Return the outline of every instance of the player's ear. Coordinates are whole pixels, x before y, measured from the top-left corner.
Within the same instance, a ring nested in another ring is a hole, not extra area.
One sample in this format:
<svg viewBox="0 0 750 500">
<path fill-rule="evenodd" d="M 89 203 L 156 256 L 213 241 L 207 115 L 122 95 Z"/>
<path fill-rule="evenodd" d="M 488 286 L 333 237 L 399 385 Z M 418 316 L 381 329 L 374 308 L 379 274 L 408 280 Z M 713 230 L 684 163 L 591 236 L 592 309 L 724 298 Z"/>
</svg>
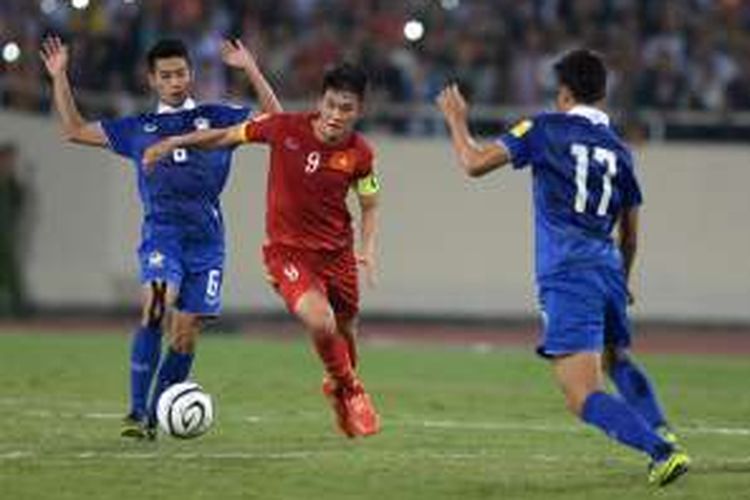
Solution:
<svg viewBox="0 0 750 500">
<path fill-rule="evenodd" d="M 156 78 L 157 78 L 155 69 L 149 68 L 147 70 L 147 78 L 150 89 L 154 91 L 156 90 Z"/>
<path fill-rule="evenodd" d="M 558 88 L 556 99 L 556 103 L 557 107 L 560 111 L 566 111 L 577 105 L 572 92 L 567 85 L 561 84 Z"/>
</svg>

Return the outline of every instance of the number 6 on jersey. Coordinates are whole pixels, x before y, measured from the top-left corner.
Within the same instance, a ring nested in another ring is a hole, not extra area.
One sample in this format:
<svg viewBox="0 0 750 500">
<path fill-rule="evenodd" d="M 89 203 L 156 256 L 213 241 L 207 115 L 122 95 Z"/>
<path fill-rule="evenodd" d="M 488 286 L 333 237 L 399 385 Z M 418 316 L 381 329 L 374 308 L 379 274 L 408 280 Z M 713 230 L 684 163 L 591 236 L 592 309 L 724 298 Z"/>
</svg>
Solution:
<svg viewBox="0 0 750 500">
<path fill-rule="evenodd" d="M 221 282 L 221 271 L 217 269 L 212 269 L 208 274 L 207 286 L 206 291 L 206 296 L 212 299 L 218 298 Z"/>
</svg>

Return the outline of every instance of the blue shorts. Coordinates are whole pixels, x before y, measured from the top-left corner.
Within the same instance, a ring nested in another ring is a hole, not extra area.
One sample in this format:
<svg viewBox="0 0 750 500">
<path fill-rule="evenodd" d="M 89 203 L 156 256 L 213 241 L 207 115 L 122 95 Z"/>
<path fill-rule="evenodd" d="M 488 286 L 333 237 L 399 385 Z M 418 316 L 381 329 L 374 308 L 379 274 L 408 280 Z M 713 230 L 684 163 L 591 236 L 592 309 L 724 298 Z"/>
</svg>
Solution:
<svg viewBox="0 0 750 500">
<path fill-rule="evenodd" d="M 546 357 L 554 357 L 581 352 L 601 352 L 604 346 L 613 346 L 617 348 L 628 348 L 631 343 L 631 324 L 627 314 L 628 294 L 623 272 L 615 269 L 605 268 L 595 268 L 565 271 L 539 280 L 539 299 L 543 323 L 542 338 L 537 350 L 540 355 Z"/>
<path fill-rule="evenodd" d="M 138 253 L 140 268 L 140 279 L 142 284 L 147 284 L 153 281 L 165 281 L 171 289 L 177 290 L 176 309 L 183 312 L 203 316 L 216 316 L 220 313 L 223 272 L 224 250 L 222 246 L 213 245 L 196 248 L 185 248 L 177 242 L 164 240 L 159 241 L 147 240 L 141 244 Z"/>
</svg>

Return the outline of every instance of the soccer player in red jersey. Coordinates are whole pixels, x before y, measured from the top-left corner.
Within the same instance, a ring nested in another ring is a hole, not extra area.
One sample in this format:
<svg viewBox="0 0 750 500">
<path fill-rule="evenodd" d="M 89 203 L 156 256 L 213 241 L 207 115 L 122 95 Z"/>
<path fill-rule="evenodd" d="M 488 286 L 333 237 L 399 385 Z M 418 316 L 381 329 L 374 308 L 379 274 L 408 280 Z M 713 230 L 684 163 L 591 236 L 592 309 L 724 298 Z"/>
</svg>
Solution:
<svg viewBox="0 0 750 500">
<path fill-rule="evenodd" d="M 355 340 L 359 307 L 357 264 L 363 266 L 368 284 L 375 284 L 375 245 L 379 186 L 373 167 L 373 151 L 365 140 L 354 128 L 363 111 L 367 77 L 361 69 L 349 64 L 342 64 L 326 73 L 320 98 L 315 112 L 266 114 L 230 128 L 199 131 L 166 139 L 148 149 L 144 155 L 144 163 L 154 165 L 159 158 L 180 147 L 216 148 L 254 142 L 270 144 L 270 169 L 268 175 L 266 225 L 267 239 L 263 249 L 264 260 L 270 281 L 284 300 L 289 310 L 300 319 L 310 333 L 317 352 L 327 372 L 322 388 L 336 412 L 338 427 L 349 437 L 373 435 L 379 431 L 379 418 L 355 371 L 357 356 Z M 350 188 L 356 189 L 361 210 L 361 233 L 360 252 L 355 255 L 351 217 L 345 201 Z"/>
</svg>

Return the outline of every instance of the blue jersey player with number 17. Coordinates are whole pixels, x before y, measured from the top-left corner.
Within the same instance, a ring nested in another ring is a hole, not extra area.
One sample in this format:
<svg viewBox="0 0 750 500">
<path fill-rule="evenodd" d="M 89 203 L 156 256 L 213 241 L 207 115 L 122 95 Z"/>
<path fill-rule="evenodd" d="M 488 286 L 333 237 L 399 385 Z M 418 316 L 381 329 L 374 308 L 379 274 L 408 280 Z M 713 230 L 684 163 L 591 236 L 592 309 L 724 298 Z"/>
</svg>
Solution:
<svg viewBox="0 0 750 500">
<path fill-rule="evenodd" d="M 494 143 L 478 144 L 470 134 L 467 123 L 468 107 L 456 85 L 449 86 L 438 96 L 438 104 L 449 127 L 454 148 L 465 171 L 471 176 L 480 176 L 511 163 L 516 170 L 531 165 L 535 217 L 536 274 L 543 321 L 543 333 L 538 352 L 551 361 L 556 378 L 563 391 L 569 409 L 583 421 L 600 429 L 623 444 L 646 453 L 651 457 L 649 482 L 663 487 L 686 472 L 690 461 L 670 430 L 647 375 L 629 356 L 631 328 L 626 309 L 631 298 L 627 285 L 636 249 L 638 207 L 641 203 L 641 193 L 635 176 L 631 153 L 611 129 L 608 116 L 601 110 L 606 92 L 606 69 L 599 55 L 586 50 L 575 50 L 565 55 L 555 66 L 558 81 L 557 112 L 539 114 L 518 124 Z M 605 370 L 618 390 L 619 397 L 606 393 L 602 374 Z M 619 235 L 617 245 L 611 235 L 616 225 Z"/>
<path fill-rule="evenodd" d="M 180 135 L 199 129 L 229 127 L 249 119 L 250 109 L 219 104 L 197 104 L 190 96 L 192 69 L 187 49 L 181 41 L 168 39 L 157 42 L 147 55 L 149 84 L 159 100 L 155 112 L 97 122 L 86 122 L 78 112 L 67 77 L 68 50 L 58 37 L 45 40 L 40 54 L 53 81 L 54 104 L 61 118 L 65 137 L 75 143 L 106 148 L 131 160 L 135 168 L 143 213 L 141 241 L 138 253 L 142 294 L 142 321 L 133 338 L 130 355 L 130 410 L 125 418 L 121 434 L 125 437 L 155 438 L 155 408 L 159 395 L 170 385 L 185 380 L 191 370 L 195 345 L 204 320 L 219 314 L 225 252 L 224 243 L 224 228 L 219 198 L 228 177 L 233 150 L 229 147 L 209 151 L 178 149 L 168 158 L 162 160 L 165 166 L 147 175 L 141 165 L 142 152 L 152 144 L 168 136 Z M 280 112 L 281 107 L 250 53 L 239 41 L 226 41 L 222 47 L 222 58 L 229 66 L 243 69 L 250 80 L 264 112 Z M 162 331 L 165 327 L 169 332 L 169 347 L 160 364 Z"/>
</svg>

